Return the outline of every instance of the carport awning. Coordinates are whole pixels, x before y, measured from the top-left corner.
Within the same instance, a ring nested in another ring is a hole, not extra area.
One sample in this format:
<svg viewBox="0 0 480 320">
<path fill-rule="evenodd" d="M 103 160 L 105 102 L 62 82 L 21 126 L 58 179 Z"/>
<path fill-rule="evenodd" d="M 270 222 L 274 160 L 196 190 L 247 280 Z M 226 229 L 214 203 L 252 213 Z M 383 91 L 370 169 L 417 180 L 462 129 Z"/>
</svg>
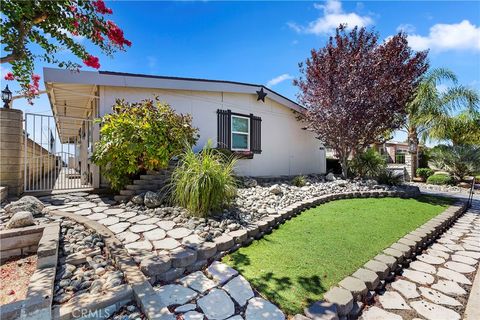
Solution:
<svg viewBox="0 0 480 320">
<path fill-rule="evenodd" d="M 92 119 L 94 102 L 95 97 L 96 86 L 91 84 L 82 84 L 60 83 L 47 82 L 46 85 L 47 92 L 51 103 L 52 111 L 57 127 L 58 134 L 62 143 L 67 143 L 74 140 L 78 135 L 85 119 Z"/>
</svg>

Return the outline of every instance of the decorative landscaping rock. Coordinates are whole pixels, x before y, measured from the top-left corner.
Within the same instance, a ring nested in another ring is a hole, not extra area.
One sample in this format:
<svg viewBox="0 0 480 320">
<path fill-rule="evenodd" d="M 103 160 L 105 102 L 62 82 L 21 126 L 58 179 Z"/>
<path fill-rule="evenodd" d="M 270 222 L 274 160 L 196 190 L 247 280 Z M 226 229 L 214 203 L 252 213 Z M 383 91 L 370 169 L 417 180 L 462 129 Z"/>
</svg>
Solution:
<svg viewBox="0 0 480 320">
<path fill-rule="evenodd" d="M 207 295 L 199 299 L 198 299 L 197 303 L 200 308 L 208 319 L 218 319 L 220 320 L 225 319 L 233 315 L 235 311 L 235 308 L 234 304 L 227 294 L 223 290 L 219 289 L 212 289 Z M 247 311 L 248 314 L 248 308 Z"/>
<path fill-rule="evenodd" d="M 152 191 L 147 191 L 145 194 L 144 199 L 144 203 L 147 208 L 156 208 L 162 205 L 164 201 L 165 197 L 165 195 L 160 193 L 150 192 Z"/>
<path fill-rule="evenodd" d="M 135 204 L 139 205 L 143 205 L 144 203 L 144 194 L 139 194 L 141 195 L 136 195 L 132 197 L 131 201 Z"/>
<path fill-rule="evenodd" d="M 352 277 L 354 277 L 364 282 L 365 284 L 369 290 L 375 290 L 378 285 L 380 281 L 380 280 L 377 274 L 373 271 L 360 268 L 356 272 L 352 274 Z"/>
<path fill-rule="evenodd" d="M 224 285 L 223 288 L 239 305 L 243 307 L 247 302 L 250 299 L 254 297 L 254 293 L 248 281 L 240 275 L 234 278 Z"/>
<path fill-rule="evenodd" d="M 7 229 L 20 228 L 35 225 L 35 222 L 32 213 L 28 211 L 15 211 L 12 216 L 8 222 L 6 226 Z"/>
<path fill-rule="evenodd" d="M 268 301 L 261 298 L 256 297 L 249 300 L 245 314 L 245 320 L 285 320 L 285 315 L 277 307 Z"/>
<path fill-rule="evenodd" d="M 41 215 L 44 208 L 44 204 L 34 196 L 23 196 L 22 198 L 5 206 L 5 210 L 8 215 L 11 216 L 18 212 L 22 212 L 26 211 L 30 212 L 34 216 Z"/>
<path fill-rule="evenodd" d="M 334 304 L 323 301 L 317 301 L 309 306 L 309 307 L 304 309 L 304 312 L 306 316 L 313 319 L 330 320 L 338 320 L 337 311 L 336 305 Z"/>
<path fill-rule="evenodd" d="M 364 266 L 364 268 L 368 269 L 375 272 L 379 277 L 381 280 L 385 279 L 389 272 L 389 267 L 384 263 L 377 261 L 373 260 L 369 260 Z"/>
<path fill-rule="evenodd" d="M 196 311 L 190 311 L 184 314 L 183 315 L 183 320 L 203 320 L 204 318 L 204 314 L 200 313 Z"/>
</svg>

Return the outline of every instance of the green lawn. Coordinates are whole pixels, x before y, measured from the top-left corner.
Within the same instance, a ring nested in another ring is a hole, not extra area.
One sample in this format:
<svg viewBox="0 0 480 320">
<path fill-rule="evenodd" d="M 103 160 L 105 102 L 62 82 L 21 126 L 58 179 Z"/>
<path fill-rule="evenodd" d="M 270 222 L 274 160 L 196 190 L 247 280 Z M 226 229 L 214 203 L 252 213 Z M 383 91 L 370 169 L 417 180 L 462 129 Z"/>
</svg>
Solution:
<svg viewBox="0 0 480 320">
<path fill-rule="evenodd" d="M 265 297 L 274 302 L 288 314 L 301 313 L 304 307 L 314 301 L 320 300 L 325 292 L 345 277 L 353 273 L 366 262 L 403 236 L 443 211 L 453 200 L 428 196 L 423 196 L 417 199 L 383 198 L 341 200 L 328 203 L 307 211 L 287 222 L 269 235 L 225 257 L 223 261 L 236 269 Z"/>
</svg>

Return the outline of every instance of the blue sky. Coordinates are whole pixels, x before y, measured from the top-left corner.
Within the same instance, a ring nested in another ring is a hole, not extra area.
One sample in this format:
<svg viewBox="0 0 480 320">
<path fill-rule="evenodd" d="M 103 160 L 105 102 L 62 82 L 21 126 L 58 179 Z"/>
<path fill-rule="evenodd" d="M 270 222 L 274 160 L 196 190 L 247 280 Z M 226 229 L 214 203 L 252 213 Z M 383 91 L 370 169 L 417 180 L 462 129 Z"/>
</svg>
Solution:
<svg viewBox="0 0 480 320">
<path fill-rule="evenodd" d="M 336 24 L 346 21 L 350 26 L 357 24 L 375 28 L 384 39 L 401 29 L 408 32 L 410 45 L 416 49 L 430 49 L 429 59 L 432 67 L 447 67 L 458 75 L 460 83 L 480 90 L 480 2 L 476 1 L 389 1 L 265 2 L 197 2 L 115 1 L 106 4 L 114 10 L 112 18 L 125 32 L 126 38 L 134 43 L 128 51 L 116 54 L 113 59 L 103 56 L 93 47 L 91 53 L 100 57 L 101 70 L 230 80 L 265 84 L 284 95 L 295 100 L 297 90 L 292 84 L 292 78 L 298 76 L 298 63 L 306 59 L 311 49 L 323 47 Z M 35 106 L 27 106 L 23 100 L 16 101 L 14 107 L 33 112 L 48 113 L 50 108 L 45 96 L 35 102 Z M 8 69 L 8 65 L 2 65 L 2 76 Z M 44 65 L 38 64 L 37 68 L 39 75 Z M 77 39 L 90 47 L 85 39 Z M 66 58 L 71 56 L 64 52 Z"/>
</svg>

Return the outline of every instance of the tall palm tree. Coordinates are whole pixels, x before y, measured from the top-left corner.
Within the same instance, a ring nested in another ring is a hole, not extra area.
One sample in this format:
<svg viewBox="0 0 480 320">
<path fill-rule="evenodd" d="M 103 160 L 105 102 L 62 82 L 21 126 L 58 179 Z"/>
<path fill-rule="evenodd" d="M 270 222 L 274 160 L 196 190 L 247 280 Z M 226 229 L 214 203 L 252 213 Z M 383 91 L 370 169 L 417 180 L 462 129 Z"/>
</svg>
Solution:
<svg viewBox="0 0 480 320">
<path fill-rule="evenodd" d="M 412 158 L 411 170 L 414 177 L 418 164 L 418 146 L 420 139 L 425 142 L 433 129 L 445 122 L 447 118 L 451 116 L 453 112 L 462 108 L 466 107 L 471 110 L 475 110 L 479 100 L 478 94 L 473 90 L 457 84 L 458 81 L 456 75 L 450 70 L 443 68 L 437 68 L 429 71 L 420 82 L 416 89 L 412 100 L 407 106 L 407 118 L 403 129 L 407 132 Z M 443 90 L 439 89 L 439 85 L 446 82 L 451 84 L 447 89 Z"/>
</svg>

